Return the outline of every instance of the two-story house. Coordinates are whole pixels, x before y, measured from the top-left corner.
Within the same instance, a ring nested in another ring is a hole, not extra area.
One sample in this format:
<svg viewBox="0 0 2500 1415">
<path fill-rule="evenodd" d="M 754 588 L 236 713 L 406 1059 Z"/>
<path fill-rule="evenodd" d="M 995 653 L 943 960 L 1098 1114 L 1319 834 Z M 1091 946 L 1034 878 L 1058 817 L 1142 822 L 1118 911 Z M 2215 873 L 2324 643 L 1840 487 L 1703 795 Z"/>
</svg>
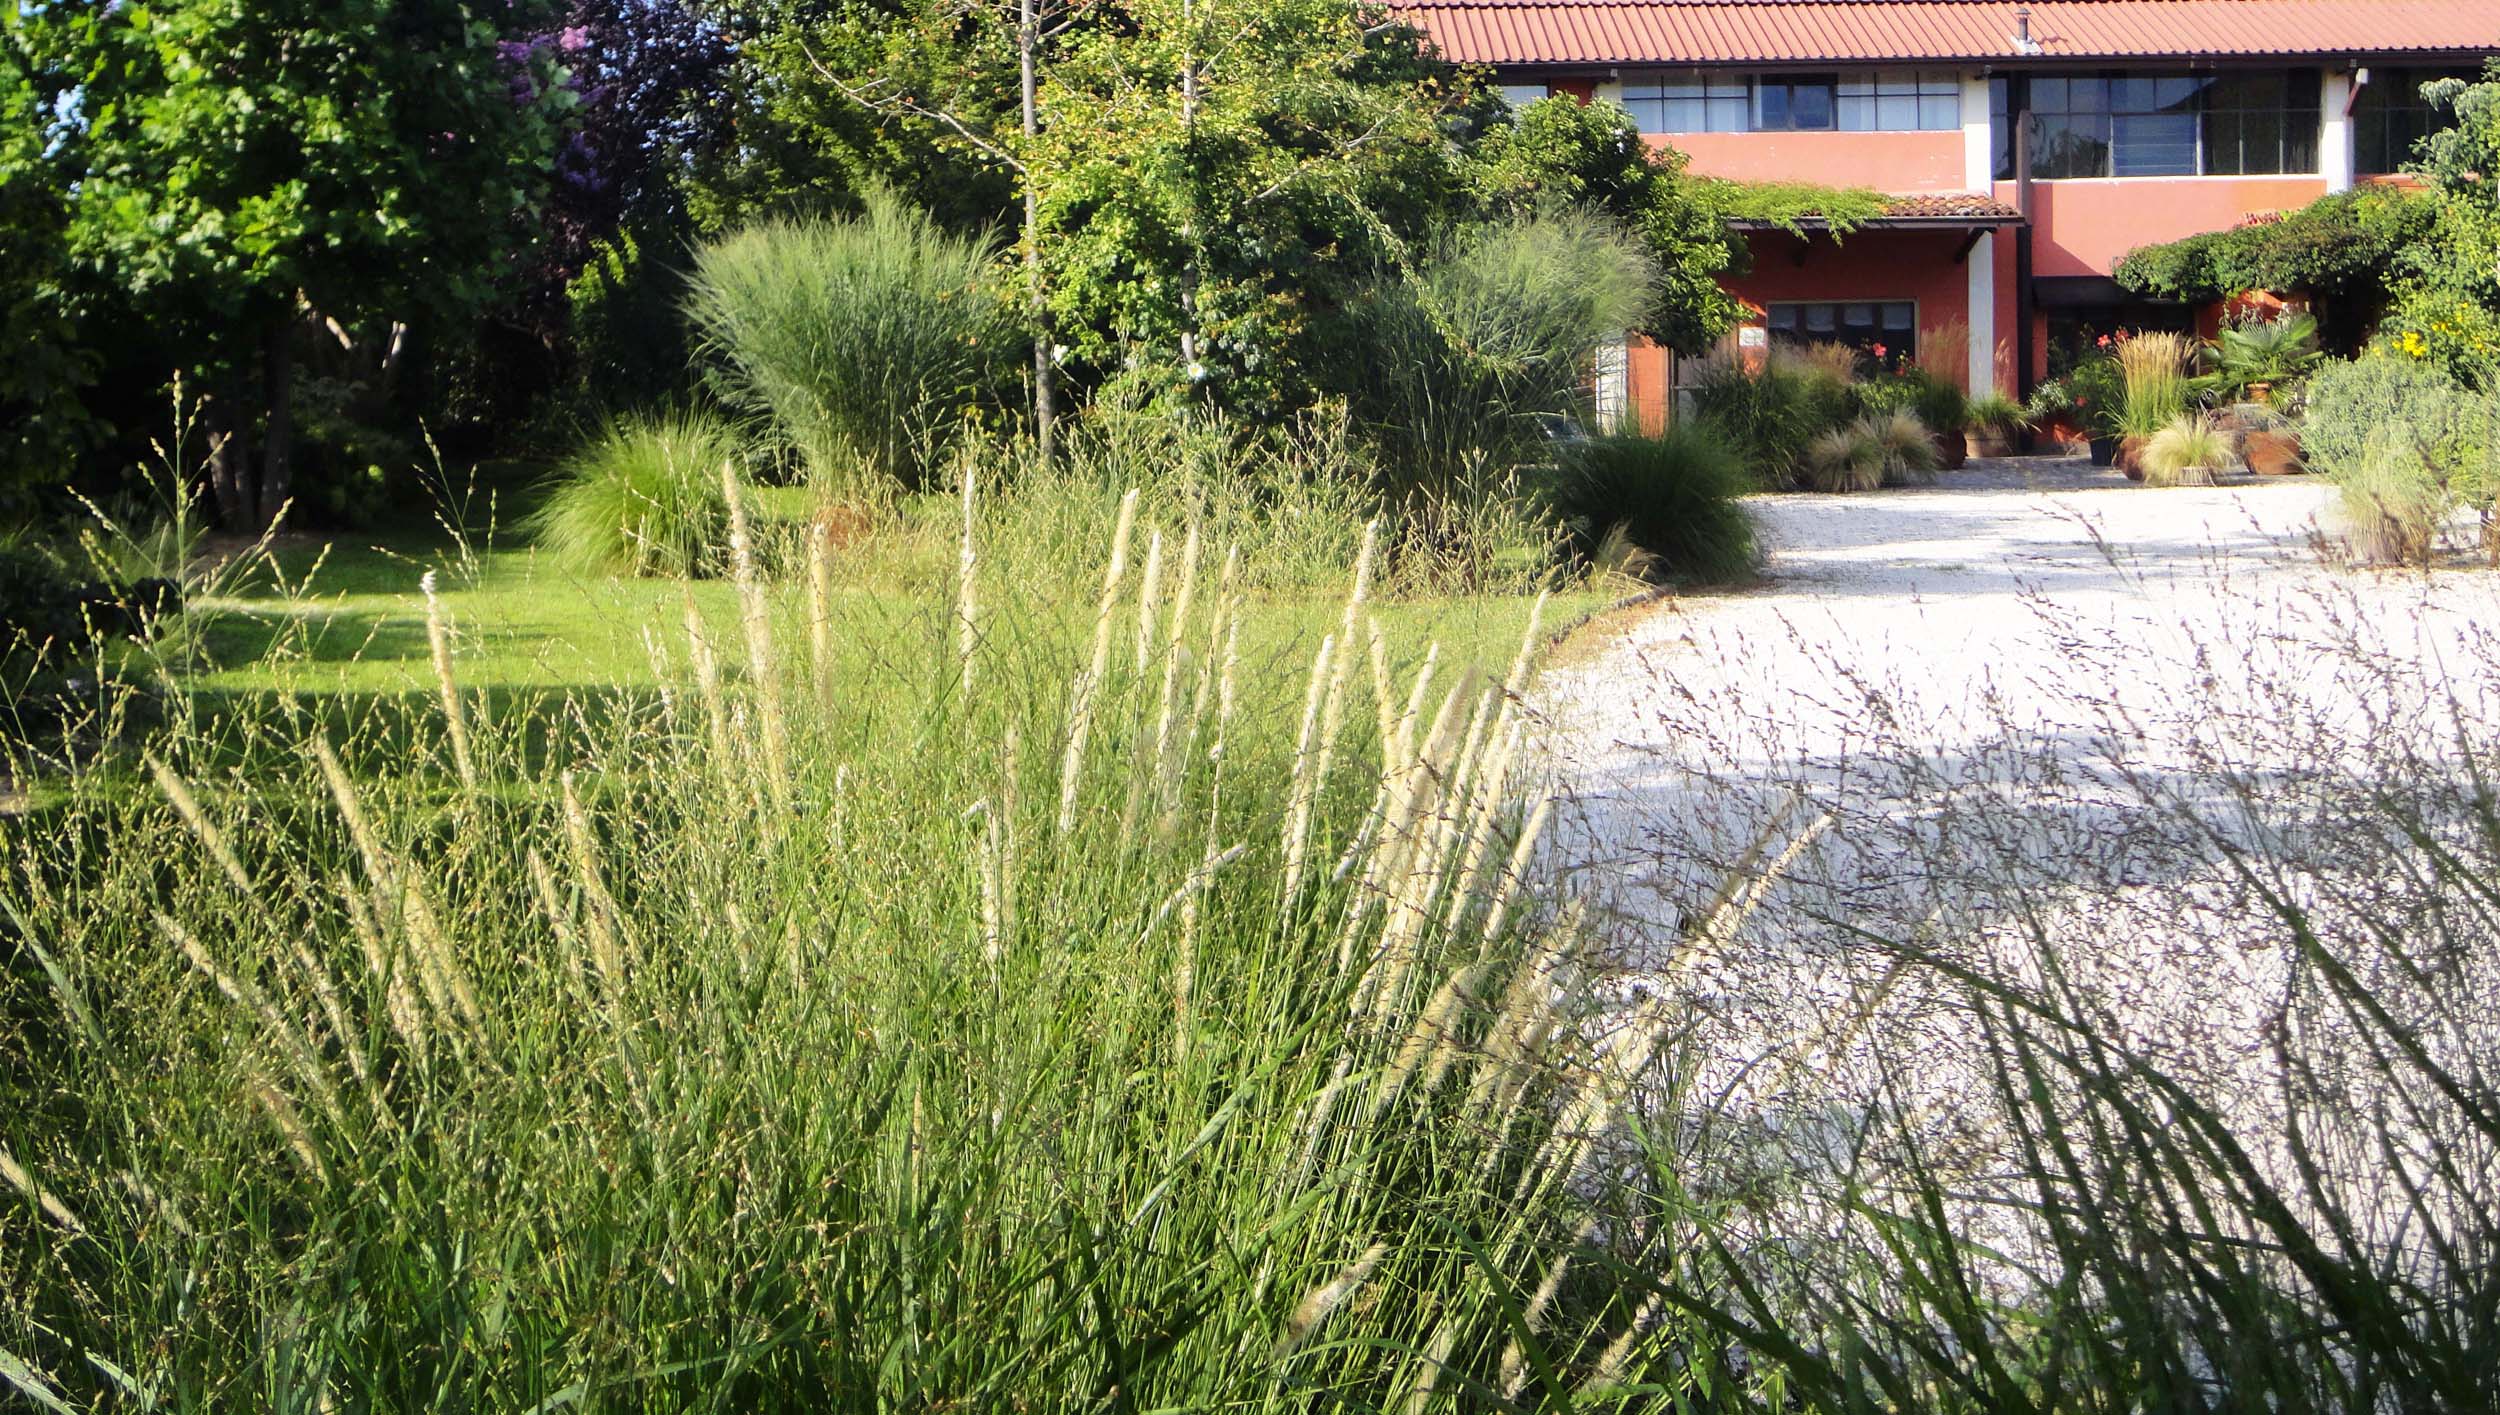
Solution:
<svg viewBox="0 0 2500 1415">
<path fill-rule="evenodd" d="M 1489 67 L 1515 103 L 1555 94 L 1611 100 L 1630 111 L 1649 140 L 1687 153 L 1692 172 L 1735 179 L 1874 188 L 1894 199 L 1883 218 L 1842 238 L 1751 230 L 1752 269 L 1728 286 L 1762 313 L 1742 341 L 1830 340 L 1906 353 L 1927 330 L 1967 327 L 1970 387 L 2024 393 L 2045 373 L 2052 343 L 2119 326 L 2185 322 L 2189 313 L 2135 302 L 2110 278 L 2117 259 L 2136 246 L 2229 227 L 2397 172 L 2433 119 L 2418 88 L 2439 74 L 2474 74 L 2500 47 L 2500 0 L 1394 0 L 1450 60 Z M 1654 424 L 1671 405 L 1677 360 L 1637 341 L 1605 373 L 1599 401 Z"/>
</svg>

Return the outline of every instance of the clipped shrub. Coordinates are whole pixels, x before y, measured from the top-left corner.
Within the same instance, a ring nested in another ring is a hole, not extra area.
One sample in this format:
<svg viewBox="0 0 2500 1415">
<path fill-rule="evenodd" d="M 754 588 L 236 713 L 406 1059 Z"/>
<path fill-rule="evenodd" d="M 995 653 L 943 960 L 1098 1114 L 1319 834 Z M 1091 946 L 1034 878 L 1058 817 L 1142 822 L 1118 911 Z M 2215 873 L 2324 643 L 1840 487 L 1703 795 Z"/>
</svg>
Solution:
<svg viewBox="0 0 2500 1415">
<path fill-rule="evenodd" d="M 741 453 L 737 434 L 720 420 L 691 412 L 614 421 L 562 464 L 525 528 L 532 540 L 558 564 L 575 573 L 630 576 L 686 576 L 703 572 L 713 563 L 726 535 L 727 508 L 720 482 L 721 466 Z"/>
<path fill-rule="evenodd" d="M 2185 413 L 2153 435 L 2143 451 L 2141 460 L 2147 485 L 2157 487 L 2213 485 L 2220 469 L 2234 460 L 2230 436 L 2213 417 L 2200 413 Z"/>
<path fill-rule="evenodd" d="M 1348 315 L 1363 359 L 1351 393 L 1356 420 L 1381 449 L 1383 479 L 1400 500 L 1448 488 L 1482 458 L 1503 465 L 1539 449 L 1542 418 L 1579 412 L 1595 352 L 1637 322 L 1649 301 L 1653 275 L 1642 247 L 1616 227 L 1594 216 L 1565 211 L 1474 227 L 1444 239 L 1413 271 L 1384 278 Z"/>
<path fill-rule="evenodd" d="M 1813 491 L 1828 493 L 1873 491 L 1884 484 L 1887 458 L 1885 445 L 1868 422 L 1862 420 L 1818 434 L 1810 446 L 1804 464 L 1806 485 Z"/>
<path fill-rule="evenodd" d="M 1556 505 L 1581 554 L 1599 564 L 1622 561 L 1600 553 L 1609 536 L 1618 536 L 1647 553 L 1650 572 L 1681 578 L 1722 581 L 1743 575 L 1754 562 L 1753 524 L 1738 500 L 1753 487 L 1742 455 L 1716 428 L 1680 421 L 1656 436 L 1624 435 L 1598 438 L 1571 448 L 1560 465 L 1555 494 Z"/>
<path fill-rule="evenodd" d="M 700 250 L 689 282 L 688 310 L 732 403 L 768 416 L 820 481 L 866 480 L 916 491 L 934 483 L 954 438 L 999 380 L 1011 336 L 1010 313 L 991 285 L 994 242 L 951 234 L 889 194 L 872 192 L 858 217 L 765 222 Z"/>
</svg>

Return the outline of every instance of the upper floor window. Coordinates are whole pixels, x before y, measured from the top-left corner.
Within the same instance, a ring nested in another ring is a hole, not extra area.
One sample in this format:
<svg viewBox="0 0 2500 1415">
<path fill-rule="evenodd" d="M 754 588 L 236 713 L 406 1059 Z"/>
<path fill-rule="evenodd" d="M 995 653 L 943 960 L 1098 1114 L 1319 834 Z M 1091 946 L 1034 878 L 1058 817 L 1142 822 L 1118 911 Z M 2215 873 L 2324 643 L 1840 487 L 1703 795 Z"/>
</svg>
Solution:
<svg viewBox="0 0 2500 1415">
<path fill-rule="evenodd" d="M 1626 82 L 1623 103 L 1645 133 L 1741 132 L 1750 130 L 1751 88 L 1744 76 L 1698 72 L 1668 76 L 1648 83 Z"/>
<path fill-rule="evenodd" d="M 2319 82 L 2316 69 L 2228 75 L 2106 73 L 2091 75 L 2036 75 L 2029 78 L 2032 174 L 2040 179 L 2315 172 L 2318 164 Z"/>
<path fill-rule="evenodd" d="M 1755 82 L 1754 128 L 1763 131 L 1827 131 L 1836 129 L 1838 80 L 1832 75 L 1779 75 L 1762 77 Z"/>
<path fill-rule="evenodd" d="M 1843 75 L 1838 85 L 1838 113 L 1841 129 L 1848 131 L 1930 131 L 1958 129 L 1961 125 L 1959 76 L 1950 71 L 1883 71 L 1871 74 Z"/>
<path fill-rule="evenodd" d="M 1690 71 L 1625 82 L 1622 101 L 1644 132 L 1665 134 L 1762 131 L 1888 131 L 1951 130 L 1960 127 L 1960 82 L 1952 71 L 1883 70 L 1832 74 L 1765 74 L 1752 76 L 1714 71 Z"/>
<path fill-rule="evenodd" d="M 2359 174 L 2387 174 L 2401 171 L 2425 136 L 2453 125 L 2454 114 L 2432 106 L 2421 95 L 2422 85 L 2445 77 L 2475 78 L 2474 70 L 2371 68 L 2368 82 L 2360 86 L 2352 106 L 2354 169 Z"/>
</svg>

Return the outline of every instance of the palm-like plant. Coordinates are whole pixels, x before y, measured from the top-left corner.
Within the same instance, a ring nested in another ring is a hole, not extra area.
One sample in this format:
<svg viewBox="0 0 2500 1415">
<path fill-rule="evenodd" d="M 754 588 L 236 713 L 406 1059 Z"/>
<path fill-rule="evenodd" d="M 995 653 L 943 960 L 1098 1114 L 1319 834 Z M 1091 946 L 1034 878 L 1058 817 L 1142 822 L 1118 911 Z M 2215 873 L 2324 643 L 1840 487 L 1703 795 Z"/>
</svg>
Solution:
<svg viewBox="0 0 2500 1415">
<path fill-rule="evenodd" d="M 2305 312 L 2287 310 L 2273 317 L 2223 327 L 2216 342 L 2216 358 L 2226 379 L 2236 387 L 2278 383 L 2296 376 L 2322 357 L 2317 342 L 2317 319 Z"/>
</svg>

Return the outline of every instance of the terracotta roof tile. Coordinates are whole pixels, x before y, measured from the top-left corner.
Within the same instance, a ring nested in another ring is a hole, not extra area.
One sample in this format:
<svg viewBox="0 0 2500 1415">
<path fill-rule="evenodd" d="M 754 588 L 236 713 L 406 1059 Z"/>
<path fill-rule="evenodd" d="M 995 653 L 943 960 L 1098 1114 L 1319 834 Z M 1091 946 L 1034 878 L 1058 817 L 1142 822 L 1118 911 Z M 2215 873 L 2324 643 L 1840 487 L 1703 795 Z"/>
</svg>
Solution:
<svg viewBox="0 0 2500 1415">
<path fill-rule="evenodd" d="M 2145 58 L 2463 53 L 2500 53 L 2500 5 L 2490 0 L 2028 0 L 1783 0 L 1391 0 L 1393 8 L 1424 30 L 1447 57 L 1460 62 L 1499 65 L 1575 65 Z M 2028 8 L 2036 53 L 2018 46 L 2016 10 Z"/>
</svg>

